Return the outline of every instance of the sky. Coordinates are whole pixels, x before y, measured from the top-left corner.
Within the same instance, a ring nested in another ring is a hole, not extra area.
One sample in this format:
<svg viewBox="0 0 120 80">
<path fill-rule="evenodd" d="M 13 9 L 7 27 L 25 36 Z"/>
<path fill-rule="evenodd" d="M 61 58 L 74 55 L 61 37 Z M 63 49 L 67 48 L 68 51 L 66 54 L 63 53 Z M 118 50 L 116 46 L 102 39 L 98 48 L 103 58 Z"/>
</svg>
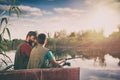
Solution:
<svg viewBox="0 0 120 80">
<path fill-rule="evenodd" d="M 100 31 L 102 28 L 104 31 L 104 35 L 107 36 L 108 36 L 113 32 L 117 31 L 117 27 L 120 23 L 120 0 L 17 0 L 16 3 L 20 9 L 21 9 L 22 13 L 19 18 L 14 15 L 8 18 L 10 19 L 8 27 L 10 30 L 12 39 L 16 38 L 21 39 L 25 39 L 27 33 L 32 30 L 35 31 L 39 32 L 37 33 L 43 33 L 41 32 L 53 34 L 54 32 L 62 30 L 66 30 L 68 32 L 77 32 L 83 30 L 93 30 Z M 8 10 L 10 6 L 8 2 L 10 2 L 10 0 L 0 0 L 0 12 L 1 14 L 3 10 Z"/>
</svg>

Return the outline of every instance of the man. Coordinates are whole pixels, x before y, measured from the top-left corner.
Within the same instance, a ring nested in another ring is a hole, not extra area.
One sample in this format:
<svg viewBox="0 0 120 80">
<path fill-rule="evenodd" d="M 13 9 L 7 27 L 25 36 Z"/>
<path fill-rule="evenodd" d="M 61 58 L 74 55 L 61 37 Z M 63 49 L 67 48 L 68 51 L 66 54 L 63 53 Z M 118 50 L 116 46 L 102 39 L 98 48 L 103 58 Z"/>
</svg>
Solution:
<svg viewBox="0 0 120 80">
<path fill-rule="evenodd" d="M 59 62 L 55 60 L 55 58 L 50 50 L 45 47 L 46 43 L 47 43 L 47 39 L 45 34 L 41 33 L 42 34 L 39 34 L 37 39 L 38 45 L 32 49 L 30 57 L 27 68 L 29 69 L 36 68 L 46 68 L 50 67 L 49 64 L 50 63 L 55 66 L 60 66 L 60 62 L 61 63 L 65 60 L 59 61 Z"/>
<path fill-rule="evenodd" d="M 16 51 L 14 63 L 14 67 L 15 71 L 17 69 L 26 69 L 27 67 L 27 66 L 29 59 L 30 53 L 32 49 L 33 46 L 31 45 L 33 45 L 35 40 L 37 36 L 37 33 L 35 31 L 32 31 L 28 32 L 28 33 L 26 37 L 26 40 L 21 44 L 19 46 Z"/>
</svg>

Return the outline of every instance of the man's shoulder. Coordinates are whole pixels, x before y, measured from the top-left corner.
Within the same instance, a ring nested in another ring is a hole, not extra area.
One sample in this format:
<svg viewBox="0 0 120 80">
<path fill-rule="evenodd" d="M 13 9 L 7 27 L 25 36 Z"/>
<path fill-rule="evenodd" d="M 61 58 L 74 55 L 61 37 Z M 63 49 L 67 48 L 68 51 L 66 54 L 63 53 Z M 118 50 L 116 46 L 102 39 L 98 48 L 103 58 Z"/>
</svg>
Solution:
<svg viewBox="0 0 120 80">
<path fill-rule="evenodd" d="M 43 48 L 47 51 L 49 51 L 49 49 L 45 47 Z"/>
<path fill-rule="evenodd" d="M 21 46 L 30 46 L 29 43 L 28 43 L 24 41 L 24 42 L 21 43 Z"/>
<path fill-rule="evenodd" d="M 28 45 L 30 44 L 26 42 L 22 42 L 20 45 L 21 48 L 32 48 L 32 46 Z"/>
<path fill-rule="evenodd" d="M 19 46 L 21 46 L 27 43 L 24 41 L 20 43 Z"/>
</svg>

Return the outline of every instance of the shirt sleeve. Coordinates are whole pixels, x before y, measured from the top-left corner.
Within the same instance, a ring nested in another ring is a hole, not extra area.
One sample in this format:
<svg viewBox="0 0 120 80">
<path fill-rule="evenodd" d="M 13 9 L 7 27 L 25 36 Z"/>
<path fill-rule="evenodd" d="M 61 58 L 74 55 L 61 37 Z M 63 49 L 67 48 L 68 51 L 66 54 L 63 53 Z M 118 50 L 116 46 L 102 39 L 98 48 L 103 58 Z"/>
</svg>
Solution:
<svg viewBox="0 0 120 80">
<path fill-rule="evenodd" d="M 56 59 L 55 58 L 51 51 L 49 51 L 48 50 L 47 55 L 48 60 L 52 59 Z"/>
</svg>

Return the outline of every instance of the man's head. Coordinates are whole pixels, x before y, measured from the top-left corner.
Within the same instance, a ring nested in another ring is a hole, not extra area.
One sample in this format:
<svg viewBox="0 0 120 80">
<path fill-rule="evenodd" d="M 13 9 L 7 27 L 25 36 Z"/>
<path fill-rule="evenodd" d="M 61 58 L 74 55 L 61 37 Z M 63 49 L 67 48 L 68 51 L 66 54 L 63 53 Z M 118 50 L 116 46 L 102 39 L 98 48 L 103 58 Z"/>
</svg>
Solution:
<svg viewBox="0 0 120 80">
<path fill-rule="evenodd" d="M 42 33 L 40 34 L 39 34 L 37 39 L 39 44 L 42 44 L 43 45 L 47 43 L 47 38 L 46 34 Z"/>
<path fill-rule="evenodd" d="M 37 36 L 37 32 L 35 31 L 29 31 L 26 37 L 26 40 L 31 46 L 35 40 Z"/>
</svg>

